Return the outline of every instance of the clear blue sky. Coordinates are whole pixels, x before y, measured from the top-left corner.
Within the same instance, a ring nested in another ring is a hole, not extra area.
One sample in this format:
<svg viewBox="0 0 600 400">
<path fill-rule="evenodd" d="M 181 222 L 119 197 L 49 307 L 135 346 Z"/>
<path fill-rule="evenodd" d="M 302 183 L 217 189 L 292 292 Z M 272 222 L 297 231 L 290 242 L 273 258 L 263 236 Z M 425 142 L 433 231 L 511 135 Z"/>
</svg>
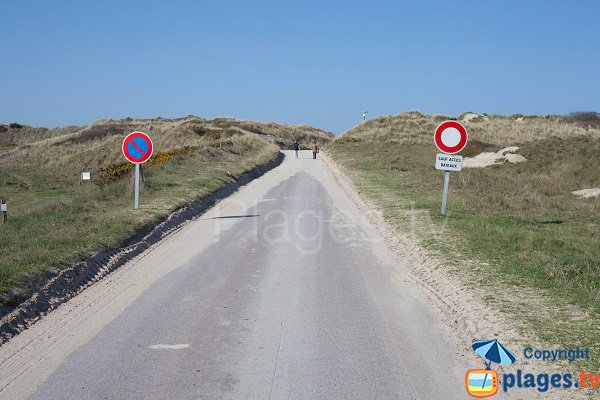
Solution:
<svg viewBox="0 0 600 400">
<path fill-rule="evenodd" d="M 600 111 L 600 1 L 509 1 L 353 1 L 193 1 L 189 0 L 153 1 L 4 1 L 0 8 L 0 120 L 48 127 L 89 123 L 101 118 L 142 117 L 176 117 L 192 114 L 207 118 L 218 116 L 310 124 L 339 134 L 357 124 L 366 109 L 370 117 L 415 109 L 425 112 L 455 115 L 467 111 L 507 114 L 560 114 L 578 110 Z"/>
</svg>

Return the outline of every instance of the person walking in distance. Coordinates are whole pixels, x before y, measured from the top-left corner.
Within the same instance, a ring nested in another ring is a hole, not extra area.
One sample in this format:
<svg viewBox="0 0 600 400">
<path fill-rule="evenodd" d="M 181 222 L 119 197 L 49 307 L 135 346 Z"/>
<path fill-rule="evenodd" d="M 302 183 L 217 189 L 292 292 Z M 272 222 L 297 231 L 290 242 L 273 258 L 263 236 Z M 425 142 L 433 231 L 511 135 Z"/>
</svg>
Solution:
<svg viewBox="0 0 600 400">
<path fill-rule="evenodd" d="M 294 151 L 295 157 L 297 160 L 299 152 L 300 148 L 299 144 L 297 140 L 295 140 L 296 141 L 292 144 L 292 148 Z"/>
<path fill-rule="evenodd" d="M 317 154 L 319 151 L 318 147 L 316 143 L 313 143 L 312 146 L 313 159 L 315 159 L 317 158 Z"/>
</svg>

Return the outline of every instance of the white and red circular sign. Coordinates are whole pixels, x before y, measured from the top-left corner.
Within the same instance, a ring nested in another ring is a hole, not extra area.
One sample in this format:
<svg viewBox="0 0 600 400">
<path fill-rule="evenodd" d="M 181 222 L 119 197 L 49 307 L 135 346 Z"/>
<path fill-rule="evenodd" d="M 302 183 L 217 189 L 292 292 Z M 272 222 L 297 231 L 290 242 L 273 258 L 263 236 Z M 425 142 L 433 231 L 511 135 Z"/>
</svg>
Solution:
<svg viewBox="0 0 600 400">
<path fill-rule="evenodd" d="M 126 137 L 123 142 L 122 149 L 123 153 L 127 160 L 133 163 L 143 163 L 151 157 L 153 152 L 153 143 L 149 136 L 142 132 L 133 132 Z"/>
<path fill-rule="evenodd" d="M 463 125 L 456 121 L 445 121 L 436 128 L 434 135 L 434 142 L 440 151 L 447 154 L 455 154 L 463 150 L 467 143 L 468 137 L 466 129 Z"/>
</svg>

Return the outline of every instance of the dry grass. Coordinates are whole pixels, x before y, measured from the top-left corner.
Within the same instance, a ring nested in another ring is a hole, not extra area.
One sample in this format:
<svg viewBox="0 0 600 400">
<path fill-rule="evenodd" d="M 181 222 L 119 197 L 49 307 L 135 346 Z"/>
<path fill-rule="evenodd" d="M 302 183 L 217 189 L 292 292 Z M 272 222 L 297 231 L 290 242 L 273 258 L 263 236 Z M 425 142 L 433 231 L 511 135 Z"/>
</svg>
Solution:
<svg viewBox="0 0 600 400">
<path fill-rule="evenodd" d="M 332 133 L 305 125 L 283 125 L 271 122 L 266 123 L 246 120 L 239 121 L 233 119 L 221 118 L 210 121 L 212 125 L 223 129 L 236 128 L 261 135 L 272 135 L 276 140 L 277 144 L 285 148 L 289 148 L 296 139 L 303 148 L 309 148 L 313 142 L 322 145 L 330 142 L 334 137 Z"/>
<path fill-rule="evenodd" d="M 279 145 L 287 147 L 297 138 L 307 146 L 314 141 L 320 144 L 328 143 L 333 139 L 333 135 L 321 130 L 305 126 L 287 125 L 228 119 L 205 120 L 192 116 L 172 120 L 162 119 L 135 120 L 128 118 L 121 120 L 101 120 L 89 126 L 52 129 L 23 127 L 16 132 L 12 129 L 0 134 L 0 142 L 19 144 L 19 146 L 4 154 L 0 153 L 0 164 L 17 164 L 24 168 L 42 165 L 60 169 L 65 173 L 69 170 L 71 176 L 75 178 L 83 171 L 91 171 L 93 176 L 102 176 L 106 168 L 123 163 L 121 144 L 126 134 L 137 130 L 149 133 L 153 139 L 156 153 L 168 153 L 185 147 L 202 148 L 220 145 L 237 137 L 247 135 L 257 135 L 264 138 L 271 134 Z"/>
<path fill-rule="evenodd" d="M 487 121 L 481 118 L 467 122 L 463 122 L 469 133 L 469 140 L 501 147 L 521 144 L 532 141 L 551 137 L 562 138 L 570 138 L 582 136 L 600 137 L 600 128 L 595 128 L 572 123 L 568 120 L 557 116 L 535 117 L 520 117 L 486 116 Z M 432 144 L 434 131 L 437 125 L 450 117 L 441 115 L 434 116 L 424 115 L 415 111 L 375 118 L 364 122 L 349 131 L 339 138 L 337 142 L 369 142 L 374 141 L 391 143 Z"/>
<path fill-rule="evenodd" d="M 79 127 L 71 126 L 69 127 L 59 128 L 51 130 L 41 127 L 38 128 L 29 126 L 22 126 L 20 125 L 16 127 L 9 125 L 0 125 L 0 148 L 5 147 L 13 147 L 49 138 L 54 136 L 58 136 L 75 132 L 81 128 Z"/>
</svg>

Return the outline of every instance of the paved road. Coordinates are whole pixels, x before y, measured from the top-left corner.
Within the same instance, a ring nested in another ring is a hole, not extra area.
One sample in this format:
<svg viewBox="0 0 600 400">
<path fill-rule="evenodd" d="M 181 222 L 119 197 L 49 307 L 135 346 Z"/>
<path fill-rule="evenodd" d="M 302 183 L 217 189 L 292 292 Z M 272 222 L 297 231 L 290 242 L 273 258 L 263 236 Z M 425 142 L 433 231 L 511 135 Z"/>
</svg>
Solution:
<svg viewBox="0 0 600 400">
<path fill-rule="evenodd" d="M 373 229 L 358 217 L 358 212 L 341 190 L 324 163 L 303 151 L 298 161 L 288 156 L 283 165 L 247 186 L 149 252 L 85 292 L 0 349 L 4 360 L 0 372 L 7 372 L 0 380 L 1 398 L 68 399 L 465 399 L 463 379 L 467 367 L 460 365 L 460 354 L 448 333 L 400 263 L 391 259 Z"/>
</svg>

